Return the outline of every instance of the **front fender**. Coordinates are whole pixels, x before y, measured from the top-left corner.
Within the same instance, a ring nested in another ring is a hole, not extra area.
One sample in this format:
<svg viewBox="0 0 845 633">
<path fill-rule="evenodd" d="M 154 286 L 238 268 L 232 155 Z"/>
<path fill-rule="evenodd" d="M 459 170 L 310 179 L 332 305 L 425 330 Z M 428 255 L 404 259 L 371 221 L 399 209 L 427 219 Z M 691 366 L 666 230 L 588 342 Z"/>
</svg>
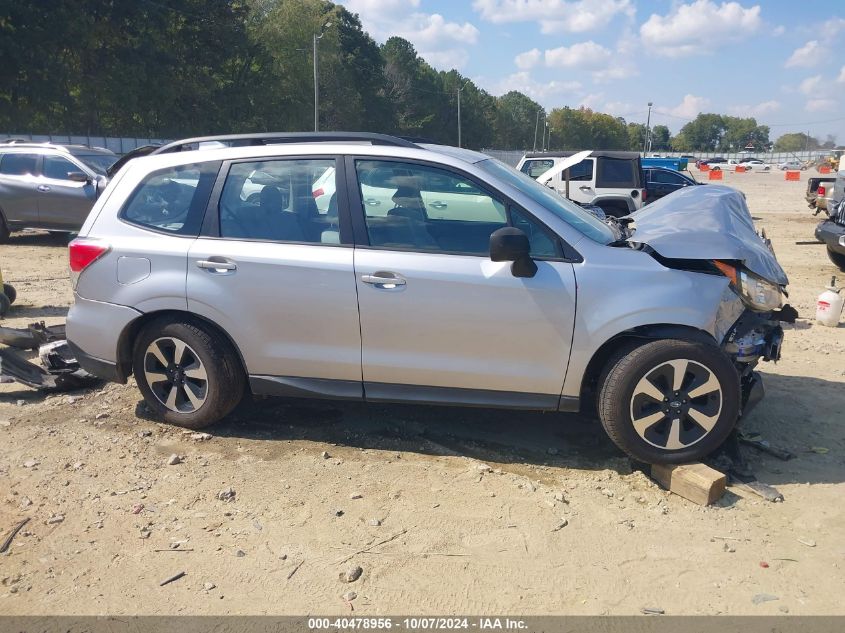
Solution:
<svg viewBox="0 0 845 633">
<path fill-rule="evenodd" d="M 653 326 L 690 328 L 700 332 L 717 344 L 717 322 L 723 294 L 729 285 L 728 279 L 720 276 L 665 268 L 644 252 L 620 250 L 614 254 L 616 261 L 613 266 L 606 266 L 594 261 L 574 265 L 578 289 L 578 302 L 570 360 L 561 395 L 575 397 L 580 394 L 582 379 L 592 358 L 603 345 L 620 334 Z"/>
</svg>

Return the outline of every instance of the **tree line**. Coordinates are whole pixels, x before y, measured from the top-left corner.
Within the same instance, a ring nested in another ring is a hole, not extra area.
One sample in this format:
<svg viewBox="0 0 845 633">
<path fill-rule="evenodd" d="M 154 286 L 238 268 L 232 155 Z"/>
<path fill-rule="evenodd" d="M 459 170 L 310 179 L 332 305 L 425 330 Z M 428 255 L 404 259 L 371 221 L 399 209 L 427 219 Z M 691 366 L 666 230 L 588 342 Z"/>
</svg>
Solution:
<svg viewBox="0 0 845 633">
<path fill-rule="evenodd" d="M 305 131 L 313 129 L 313 36 L 319 33 L 320 126 L 322 130 L 376 131 L 457 144 L 457 97 L 460 89 L 462 145 L 474 148 L 620 149 L 643 150 L 647 126 L 585 108 L 556 107 L 549 112 L 525 94 L 514 90 L 502 96 L 492 95 L 455 70 L 438 71 L 421 58 L 408 40 L 393 36 L 380 46 L 362 27 L 358 16 L 325 0 L 81 0 L 0 0 L 0 130 L 16 132 L 174 138 L 202 134 L 268 131 Z M 702 113 L 673 137 L 665 125 L 651 128 L 651 150 L 722 151 L 752 142 L 761 149 L 769 146 L 769 129 L 752 119 Z M 543 144 L 546 120 L 550 131 Z"/>
</svg>

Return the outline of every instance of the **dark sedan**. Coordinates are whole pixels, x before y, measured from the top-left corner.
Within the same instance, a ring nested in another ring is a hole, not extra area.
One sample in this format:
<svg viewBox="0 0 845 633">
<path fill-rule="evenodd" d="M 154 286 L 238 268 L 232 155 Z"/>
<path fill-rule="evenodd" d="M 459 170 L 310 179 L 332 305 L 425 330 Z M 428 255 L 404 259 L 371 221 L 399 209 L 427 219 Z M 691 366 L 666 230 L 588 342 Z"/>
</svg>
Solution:
<svg viewBox="0 0 845 633">
<path fill-rule="evenodd" d="M 645 177 L 647 192 L 647 200 L 652 201 L 656 200 L 684 187 L 702 184 L 698 182 L 691 177 L 672 169 L 657 167 L 643 168 Z"/>
</svg>

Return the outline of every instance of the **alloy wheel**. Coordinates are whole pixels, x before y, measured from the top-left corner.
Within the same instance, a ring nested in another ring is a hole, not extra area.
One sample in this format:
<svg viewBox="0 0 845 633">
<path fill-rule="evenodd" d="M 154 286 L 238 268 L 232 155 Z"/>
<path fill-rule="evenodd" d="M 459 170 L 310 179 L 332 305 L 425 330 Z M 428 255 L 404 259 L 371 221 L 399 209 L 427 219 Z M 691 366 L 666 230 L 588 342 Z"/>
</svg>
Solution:
<svg viewBox="0 0 845 633">
<path fill-rule="evenodd" d="M 721 413 L 723 399 L 721 385 L 712 371 L 700 363 L 687 359 L 676 359 L 661 363 L 646 373 L 635 386 L 630 405 L 631 420 L 635 431 L 644 441 L 658 448 L 668 450 L 679 450 L 689 447 L 704 438 L 715 426 Z"/>
<path fill-rule="evenodd" d="M 191 413 L 199 409 L 205 402 L 208 396 L 208 374 L 198 354 L 185 342 L 173 337 L 163 337 L 155 340 L 149 345 L 144 355 L 144 376 L 149 387 L 156 399 L 169 410 L 178 413 Z"/>
</svg>

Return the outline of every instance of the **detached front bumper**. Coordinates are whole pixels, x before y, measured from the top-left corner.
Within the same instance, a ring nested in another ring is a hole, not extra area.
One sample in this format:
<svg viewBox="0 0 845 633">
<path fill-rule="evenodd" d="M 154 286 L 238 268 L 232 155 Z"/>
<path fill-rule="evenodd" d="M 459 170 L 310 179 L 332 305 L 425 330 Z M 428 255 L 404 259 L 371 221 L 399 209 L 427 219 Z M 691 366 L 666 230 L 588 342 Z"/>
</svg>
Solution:
<svg viewBox="0 0 845 633">
<path fill-rule="evenodd" d="M 819 223 L 815 230 L 815 237 L 820 241 L 825 243 L 830 250 L 841 254 L 845 254 L 845 226 L 837 224 L 831 220 L 826 220 Z"/>
</svg>

